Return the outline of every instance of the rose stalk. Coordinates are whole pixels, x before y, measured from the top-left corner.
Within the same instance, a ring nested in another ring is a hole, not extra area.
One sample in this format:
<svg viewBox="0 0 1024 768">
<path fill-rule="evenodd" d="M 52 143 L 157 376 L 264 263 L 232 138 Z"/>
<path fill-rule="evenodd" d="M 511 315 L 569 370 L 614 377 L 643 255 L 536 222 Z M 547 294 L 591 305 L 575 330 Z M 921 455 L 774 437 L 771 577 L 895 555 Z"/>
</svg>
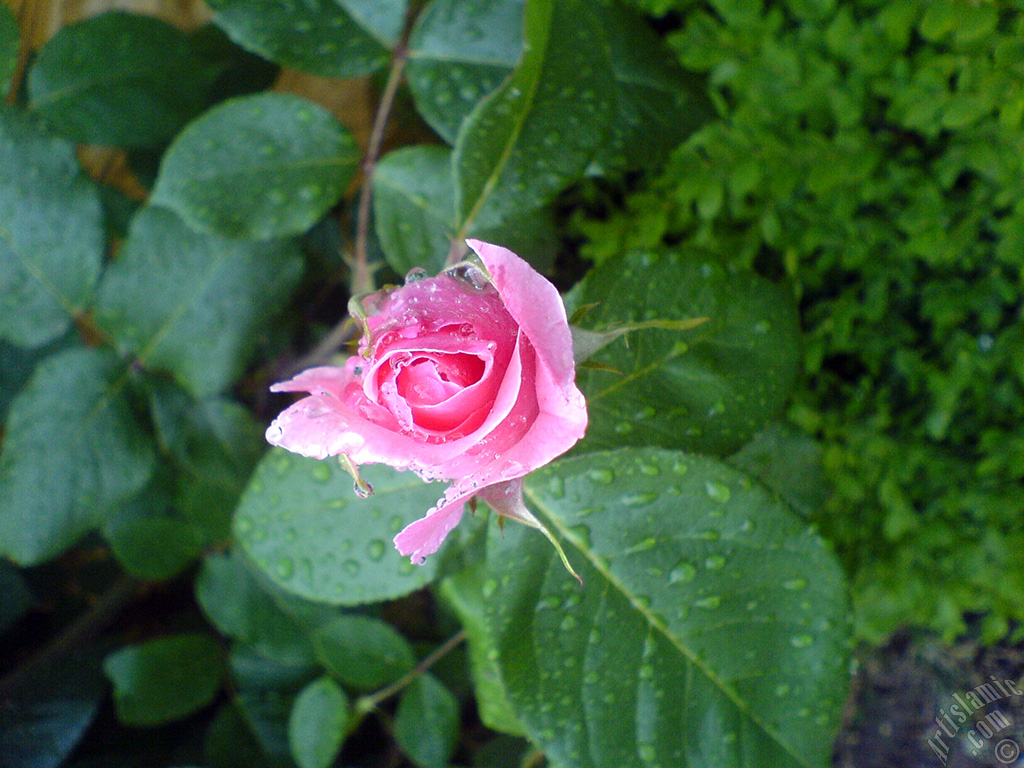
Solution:
<svg viewBox="0 0 1024 768">
<path fill-rule="evenodd" d="M 460 519 L 469 500 L 479 498 L 499 514 L 541 529 L 555 541 L 526 508 L 522 495 L 522 477 L 567 451 L 583 436 L 587 423 L 586 404 L 575 383 L 573 343 L 563 303 L 555 287 L 523 260 L 503 247 L 468 239 L 481 264 L 466 262 L 432 277 L 413 269 L 405 285 L 355 300 L 352 307 L 365 327 L 358 351 L 342 365 L 312 368 L 271 388 L 278 392 L 304 392 L 309 394 L 283 411 L 267 430 L 268 442 L 318 460 L 337 455 L 366 492 L 356 470 L 359 464 L 378 463 L 416 472 L 422 479 L 452 482 L 436 505 L 395 537 L 397 550 L 419 564 L 437 549 Z"/>
</svg>

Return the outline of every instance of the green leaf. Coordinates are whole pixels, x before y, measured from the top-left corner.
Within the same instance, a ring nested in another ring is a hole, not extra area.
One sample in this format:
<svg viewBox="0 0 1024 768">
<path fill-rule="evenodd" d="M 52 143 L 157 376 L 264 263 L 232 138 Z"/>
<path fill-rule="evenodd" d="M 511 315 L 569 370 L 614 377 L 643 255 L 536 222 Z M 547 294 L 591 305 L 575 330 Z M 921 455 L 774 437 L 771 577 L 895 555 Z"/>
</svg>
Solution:
<svg viewBox="0 0 1024 768">
<path fill-rule="evenodd" d="M 119 11 L 110 11 L 64 27 L 41 49 L 27 76 L 30 109 L 56 131 L 77 142 L 146 148 L 167 141 L 204 108 L 209 88 L 218 73 L 193 51 L 187 34 L 156 18 Z"/>
<path fill-rule="evenodd" d="M 578 0 L 527 0 L 524 23 L 525 53 L 516 71 L 500 88 L 480 103 L 463 123 L 456 142 L 453 160 L 456 182 L 456 200 L 461 232 L 467 232 L 470 226 L 491 227 L 514 214 L 519 215 L 550 202 L 556 194 L 578 178 L 607 136 L 615 110 L 614 79 L 598 24 L 591 8 Z"/>
<path fill-rule="evenodd" d="M 513 70 L 522 52 L 524 0 L 431 0 L 419 15 L 410 36 L 406 77 L 418 111 L 430 126 L 449 144 L 454 144 L 461 124 L 479 102 L 498 87 Z"/>
<path fill-rule="evenodd" d="M 153 470 L 154 453 L 151 441 L 132 412 L 122 388 L 127 374 L 123 365 L 109 353 L 79 348 L 57 354 L 39 365 L 30 381 L 11 406 L 0 461 L 0 552 L 25 565 L 50 560 L 103 520 L 117 506 L 126 502 L 145 486 Z"/>
<path fill-rule="evenodd" d="M 383 686 L 397 679 L 411 670 L 415 663 L 415 657 L 408 641 L 387 623 L 369 616 L 348 615 L 337 618 L 317 630 L 313 638 L 319 660 L 333 676 L 345 684 L 360 689 L 371 689 Z"/>
<path fill-rule="evenodd" d="M 223 634 L 245 644 L 258 654 L 267 658 L 291 664 L 309 664 L 314 660 L 314 652 L 308 631 L 299 620 L 285 609 L 286 603 L 257 581 L 241 554 L 236 549 L 224 554 L 211 555 L 205 559 L 196 582 L 196 598 L 210 622 Z"/>
<path fill-rule="evenodd" d="M 445 578 L 439 585 L 439 594 L 445 602 L 457 615 L 467 636 L 469 651 L 469 660 L 473 678 L 475 698 L 480 719 L 489 729 L 521 737 L 525 732 L 508 701 L 493 642 L 485 623 L 486 604 L 482 589 L 484 578 L 483 563 L 462 570 L 450 577 Z"/>
<path fill-rule="evenodd" d="M 375 167 L 373 178 L 374 217 L 377 234 L 390 266 L 401 275 L 416 267 L 424 268 L 432 275 L 444 269 L 455 230 L 454 213 L 454 186 L 451 167 L 451 153 L 447 148 L 424 145 L 403 148 L 386 154 Z"/>
<path fill-rule="evenodd" d="M 147 368 L 170 371 L 182 385 L 199 397 L 224 391 L 241 372 L 260 334 L 288 299 L 301 274 L 302 262 L 294 244 L 278 242 L 253 243 L 194 233 L 171 212 L 148 206 L 137 213 L 118 260 L 107 270 L 97 296 L 96 321 L 112 338 L 122 353 L 134 356 L 137 363 Z"/>
<path fill-rule="evenodd" d="M 16 71 L 20 46 L 20 34 L 17 20 L 10 8 L 5 4 L 0 4 L 0 97 L 6 96 L 11 86 L 13 77 Z"/>
<path fill-rule="evenodd" d="M 822 446 L 812 438 L 784 422 L 775 422 L 759 432 L 737 452 L 728 457 L 728 463 L 754 476 L 779 495 L 797 512 L 806 517 L 814 514 L 822 508 L 829 496 L 829 484 L 824 470 Z"/>
<path fill-rule="evenodd" d="M 217 541 L 230 536 L 230 517 L 254 467 L 266 448 L 262 427 L 247 408 L 234 401 L 219 397 L 196 400 L 181 388 L 165 379 L 153 377 L 146 382 L 150 398 L 150 406 L 159 445 L 172 457 L 174 466 L 178 469 L 176 507 L 188 521 L 203 530 L 207 539 Z"/>
<path fill-rule="evenodd" d="M 601 148 L 592 161 L 601 171 L 622 168 L 658 167 L 683 139 L 703 122 L 714 117 L 713 107 L 704 93 L 704 82 L 684 73 L 664 49 L 658 37 L 641 14 L 617 2 L 592 4 L 609 45 L 611 66 L 614 72 L 617 113 L 610 141 Z"/>
<path fill-rule="evenodd" d="M 334 681 L 327 677 L 321 677 L 307 685 L 296 698 L 289 717 L 288 733 L 291 752 L 299 768 L 328 768 L 333 762 L 341 747 L 349 717 L 349 705 L 347 697 Z"/>
<path fill-rule="evenodd" d="M 0 104 L 0 236 L 0 338 L 20 346 L 39 346 L 62 335 L 88 302 L 100 272 L 104 250 L 101 206 L 96 187 L 82 175 L 71 144 L 47 134 L 32 117 Z"/>
<path fill-rule="evenodd" d="M 240 707 L 248 726 L 260 745 L 264 753 L 276 759 L 275 764 L 280 765 L 283 759 L 290 766 L 290 750 L 288 736 L 288 724 L 291 708 L 296 696 L 306 684 L 318 675 L 316 668 L 306 664 L 287 663 L 254 655 L 245 648 L 236 646 L 233 650 L 230 659 L 230 665 Z"/>
<path fill-rule="evenodd" d="M 799 362 L 799 329 L 795 303 L 787 288 L 750 273 L 728 274 L 714 259 L 694 249 L 679 252 L 631 253 L 607 260 L 586 276 L 578 303 L 597 305 L 585 318 L 596 327 L 643 321 L 706 317 L 710 320 L 688 332 L 649 330 L 630 334 L 627 342 L 617 341 L 597 353 L 592 360 L 620 371 L 625 375 L 583 368 L 578 371 L 578 384 L 586 396 L 591 418 L 583 450 L 626 445 L 654 445 L 722 455 L 732 452 L 781 411 L 793 383 Z"/>
<path fill-rule="evenodd" d="M 153 726 L 185 717 L 209 704 L 220 689 L 223 666 L 220 647 L 212 637 L 196 633 L 184 633 L 124 647 L 107 656 L 102 667 L 113 685 L 117 716 L 123 724 L 139 726 Z"/>
<path fill-rule="evenodd" d="M 18 570 L 10 563 L 0 561 L 0 634 L 7 631 L 9 627 L 17 622 L 32 606 L 35 601 L 32 594 Z"/>
<path fill-rule="evenodd" d="M 12 401 L 30 378 L 37 364 L 53 354 L 76 344 L 76 335 L 68 334 L 44 346 L 29 349 L 13 346 L 0 341 L 0 420 L 3 420 Z"/>
<path fill-rule="evenodd" d="M 140 579 L 163 580 L 176 576 L 200 555 L 204 541 L 201 532 L 187 521 L 177 516 L 162 515 L 128 520 L 105 527 L 104 536 L 109 543 L 117 561 L 128 573 Z"/>
<path fill-rule="evenodd" d="M 333 460 L 320 461 L 294 455 L 275 448 L 259 464 L 240 502 L 234 522 L 237 538 L 258 568 L 287 591 L 315 601 L 341 605 L 357 605 L 396 598 L 420 588 L 434 579 L 437 558 L 430 558 L 423 566 L 415 566 L 397 553 L 390 541 L 397 532 L 426 513 L 442 493 L 438 486 L 427 484 L 411 473 L 401 473 L 384 466 L 361 467 L 362 477 L 371 483 L 376 493 L 365 500 L 356 495 L 351 477 Z"/>
<path fill-rule="evenodd" d="M 276 761 L 263 751 L 245 718 L 238 700 L 223 703 L 210 723 L 205 736 L 203 753 L 207 764 L 211 768 L 280 768 L 282 762 Z"/>
<path fill-rule="evenodd" d="M 175 210 L 191 228 L 230 237 L 260 240 L 302 233 L 338 201 L 352 177 L 359 159 L 359 151 L 351 135 L 326 109 L 297 96 L 280 93 L 267 93 L 233 99 L 213 108 L 189 125 L 176 139 L 163 158 L 151 202 Z"/>
<path fill-rule="evenodd" d="M 389 265 L 401 275 L 416 267 L 425 268 L 431 275 L 440 272 L 447 262 L 456 228 L 454 205 L 454 181 L 452 176 L 451 150 L 436 146 L 416 146 L 399 149 L 385 156 L 375 168 L 373 195 L 376 230 Z M 496 226 L 488 228 L 471 226 L 467 235 L 508 247 L 543 272 L 550 269 L 558 245 L 553 215 L 548 209 L 512 216 Z"/>
<path fill-rule="evenodd" d="M 405 0 L 390 0 L 372 3 L 354 0 L 215 0 L 209 0 L 215 23 L 241 46 L 283 65 L 322 76 L 351 77 L 370 74 L 386 64 L 400 35 L 406 9 Z"/>
<path fill-rule="evenodd" d="M 395 717 L 395 737 L 399 746 L 418 768 L 446 768 L 456 746 L 459 726 L 458 704 L 454 696 L 430 674 L 423 674 L 414 680 L 403 693 Z"/>
<path fill-rule="evenodd" d="M 56 768 L 63 765 L 85 734 L 106 695 L 106 685 L 99 671 L 100 656 L 93 647 L 79 645 L 73 653 L 61 654 L 46 664 L 28 665 L 22 673 L 5 681 L 4 704 L 0 709 L 0 753 L 4 765 L 20 768 Z"/>
<path fill-rule="evenodd" d="M 541 516 L 562 538 L 586 586 L 568 576 L 548 543 L 535 532 L 515 525 L 489 541 L 488 580 L 484 586 L 489 621 L 508 694 L 529 734 L 554 763 L 578 768 L 659 765 L 827 766 L 845 695 L 847 676 L 847 603 L 842 571 L 822 539 L 755 481 L 714 459 L 655 449 L 627 449 L 560 461 L 526 477 L 526 496 Z"/>
</svg>

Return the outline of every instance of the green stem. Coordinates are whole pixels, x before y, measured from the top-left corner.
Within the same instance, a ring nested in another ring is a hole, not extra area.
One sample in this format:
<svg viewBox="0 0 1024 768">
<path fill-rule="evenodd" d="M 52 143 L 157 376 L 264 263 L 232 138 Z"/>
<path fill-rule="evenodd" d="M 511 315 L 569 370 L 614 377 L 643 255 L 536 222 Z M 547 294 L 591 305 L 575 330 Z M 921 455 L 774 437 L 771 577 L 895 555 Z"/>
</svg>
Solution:
<svg viewBox="0 0 1024 768">
<path fill-rule="evenodd" d="M 383 702 L 398 693 L 427 671 L 438 661 L 454 649 L 466 639 L 465 630 L 461 630 L 439 646 L 419 663 L 415 668 L 402 677 L 376 692 L 358 699 L 355 706 L 356 713 L 364 714 L 376 708 Z"/>
</svg>

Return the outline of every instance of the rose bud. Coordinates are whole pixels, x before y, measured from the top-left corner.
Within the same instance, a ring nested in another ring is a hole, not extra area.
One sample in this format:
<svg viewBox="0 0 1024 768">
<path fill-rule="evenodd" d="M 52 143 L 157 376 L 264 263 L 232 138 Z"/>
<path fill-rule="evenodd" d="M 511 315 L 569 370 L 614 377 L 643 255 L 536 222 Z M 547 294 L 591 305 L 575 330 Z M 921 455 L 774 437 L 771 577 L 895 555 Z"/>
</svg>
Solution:
<svg viewBox="0 0 1024 768">
<path fill-rule="evenodd" d="M 426 480 L 452 481 L 446 492 L 426 516 L 404 528 L 394 539 L 398 550 L 418 564 L 437 549 L 462 516 L 466 502 L 477 495 L 498 513 L 540 527 L 523 503 L 521 478 L 567 451 L 583 436 L 588 421 L 585 400 L 576 386 L 572 340 L 563 303 L 555 287 L 509 249 L 469 239 L 484 268 L 465 262 L 428 279 L 422 270 L 412 270 L 404 286 L 374 294 L 355 303 L 365 328 L 358 352 L 341 367 L 315 367 L 271 388 L 277 392 L 305 392 L 310 394 L 283 411 L 267 430 L 268 442 L 309 457 L 337 456 L 355 473 L 357 464 L 382 463 L 401 470 L 410 469 Z"/>
</svg>

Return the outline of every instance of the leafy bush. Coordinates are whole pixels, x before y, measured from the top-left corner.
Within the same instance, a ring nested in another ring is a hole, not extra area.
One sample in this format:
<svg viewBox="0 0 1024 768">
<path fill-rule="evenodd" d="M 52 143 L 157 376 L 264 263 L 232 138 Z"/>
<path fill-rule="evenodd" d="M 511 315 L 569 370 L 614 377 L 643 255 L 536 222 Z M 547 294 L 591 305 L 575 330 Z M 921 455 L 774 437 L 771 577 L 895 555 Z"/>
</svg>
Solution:
<svg viewBox="0 0 1024 768">
<path fill-rule="evenodd" d="M 682 242 L 707 248 L 726 263 L 790 277 L 801 299 L 805 376 L 789 414 L 792 421 L 821 441 L 832 495 L 811 517 L 836 544 L 852 576 L 858 634 L 876 641 L 901 624 L 928 625 L 952 636 L 965 630 L 965 614 L 984 614 L 983 634 L 995 640 L 1024 620 L 1024 445 L 1020 433 L 1024 407 L 1021 265 L 1024 233 L 1024 91 L 1021 86 L 1024 15 L 1021 4 L 969 3 L 952 0 L 711 2 L 637 1 L 641 7 L 666 17 L 670 43 L 683 67 L 706 74 L 719 115 L 683 143 L 660 176 L 636 190 L 621 207 L 590 197 L 591 214 L 577 218 L 585 254 L 599 261 L 627 248 Z"/>
<path fill-rule="evenodd" d="M 262 766 L 536 764 L 545 758 L 566 768 L 744 763 L 752 766 L 827 765 L 845 694 L 849 633 L 845 577 L 827 542 L 792 508 L 815 507 L 814 483 L 790 473 L 792 436 L 778 425 L 800 365 L 798 311 L 789 287 L 714 256 L 719 229 L 743 241 L 743 227 L 718 220 L 726 186 L 697 194 L 706 238 L 668 248 L 656 236 L 648 247 L 603 253 L 593 270 L 560 256 L 568 205 L 597 183 L 612 186 L 654 168 L 710 114 L 709 104 L 642 16 L 623 5 L 575 0 L 388 0 L 210 0 L 215 26 L 187 33 L 153 19 L 115 11 L 68 26 L 28 58 L 5 8 L 0 13 L 0 75 L 12 96 L 0 110 L 0 405 L 3 409 L 0 493 L 1 754 L 7 764 Z M 357 487 L 343 465 L 266 449 L 261 428 L 290 402 L 267 387 L 304 367 L 334 362 L 359 329 L 344 313 L 345 299 L 458 262 L 467 235 L 501 243 L 560 276 L 590 358 L 576 376 L 590 408 L 589 433 L 569 454 L 523 479 L 527 503 L 583 579 L 572 579 L 547 539 L 523 525 L 499 526 L 483 503 L 422 566 L 399 557 L 388 540 L 437 501 L 437 487 L 379 464 L 364 468 Z M 359 141 L 331 109 L 275 80 L 278 65 L 318 76 L 330 92 L 351 86 L 337 77 L 377 77 L 375 125 Z M 102 145 L 129 173 L 117 186 L 82 171 L 80 141 Z M 674 191 L 688 156 L 725 130 L 714 121 L 677 155 L 659 188 Z M 689 35 L 716 28 L 709 16 L 694 13 Z"/>
</svg>

